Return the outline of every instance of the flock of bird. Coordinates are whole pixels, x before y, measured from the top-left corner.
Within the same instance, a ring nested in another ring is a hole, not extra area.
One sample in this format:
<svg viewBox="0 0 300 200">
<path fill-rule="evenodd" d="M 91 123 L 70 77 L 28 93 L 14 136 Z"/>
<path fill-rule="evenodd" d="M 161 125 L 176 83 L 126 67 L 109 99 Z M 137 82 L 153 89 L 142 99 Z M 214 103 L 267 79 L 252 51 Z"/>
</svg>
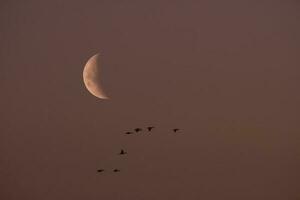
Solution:
<svg viewBox="0 0 300 200">
<path fill-rule="evenodd" d="M 144 130 L 141 128 L 135 128 L 134 131 L 129 131 L 124 133 L 127 135 L 128 135 L 141 132 Z M 120 155 L 125 155 L 128 153 L 125 150 L 121 149 L 121 151 L 117 154 Z M 150 126 L 145 129 L 149 130 L 147 131 L 150 132 L 156 127 L 152 126 Z M 171 130 L 175 133 L 181 130 L 179 128 L 175 128 Z M 103 169 L 98 169 L 97 172 L 100 173 L 106 171 Z M 119 172 L 122 170 L 115 168 L 117 169 L 113 169 L 113 172 Z"/>
</svg>

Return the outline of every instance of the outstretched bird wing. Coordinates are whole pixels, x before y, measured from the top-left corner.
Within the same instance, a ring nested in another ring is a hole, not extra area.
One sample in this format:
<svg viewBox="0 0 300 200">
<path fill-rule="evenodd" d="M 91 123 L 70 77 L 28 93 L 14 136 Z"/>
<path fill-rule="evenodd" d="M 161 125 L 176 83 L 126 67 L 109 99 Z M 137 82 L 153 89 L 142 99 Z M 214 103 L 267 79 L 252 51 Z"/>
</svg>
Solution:
<svg viewBox="0 0 300 200">
<path fill-rule="evenodd" d="M 155 128 L 153 127 L 147 127 L 148 131 L 150 131 Z"/>
</svg>

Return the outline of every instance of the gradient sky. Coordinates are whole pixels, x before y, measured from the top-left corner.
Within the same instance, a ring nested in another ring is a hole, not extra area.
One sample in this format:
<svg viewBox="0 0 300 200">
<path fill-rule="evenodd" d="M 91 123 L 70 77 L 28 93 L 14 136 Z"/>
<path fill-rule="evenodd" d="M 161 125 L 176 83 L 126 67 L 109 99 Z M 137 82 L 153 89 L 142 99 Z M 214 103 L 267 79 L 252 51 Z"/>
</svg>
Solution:
<svg viewBox="0 0 300 200">
<path fill-rule="evenodd" d="M 76 200 L 89 199 L 122 200 L 127 199 L 218 200 L 222 199 L 239 200 L 296 200 L 300 199 L 300 95 L 299 91 L 300 77 L 300 2 L 293 0 L 201 0 L 174 1 L 158 0 L 139 1 L 89 0 L 30 0 L 26 1 L 4 0 L 0 4 L 0 74 L 1 105 L 0 142 L 0 198 L 7 200 Z M 82 72 L 86 61 L 96 53 L 101 53 L 103 85 L 112 100 L 102 101 L 89 94 L 83 85 Z M 124 136 L 123 132 L 153 124 L 157 129 L 150 135 L 145 134 Z M 127 157 L 120 157 L 116 155 L 122 147 L 128 151 Z M 176 127 L 183 128 L 182 134 L 172 134 L 170 129 Z M 95 173 L 98 168 L 109 170 L 102 174 Z M 117 174 L 110 172 L 115 167 L 123 170 Z"/>
</svg>

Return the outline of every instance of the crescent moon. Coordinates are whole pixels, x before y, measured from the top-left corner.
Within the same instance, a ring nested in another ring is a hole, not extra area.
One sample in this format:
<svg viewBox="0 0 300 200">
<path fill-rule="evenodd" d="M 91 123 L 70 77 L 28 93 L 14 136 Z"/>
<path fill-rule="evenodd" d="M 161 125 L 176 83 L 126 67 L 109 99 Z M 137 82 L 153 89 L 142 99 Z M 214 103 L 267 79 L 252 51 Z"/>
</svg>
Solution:
<svg viewBox="0 0 300 200">
<path fill-rule="evenodd" d="M 100 67 L 99 58 L 99 54 L 96 54 L 89 59 L 86 64 L 83 71 L 83 81 L 87 90 L 93 95 L 99 98 L 104 99 L 108 99 L 108 97 L 105 93 L 103 88 L 101 85 L 99 69 Z"/>
</svg>

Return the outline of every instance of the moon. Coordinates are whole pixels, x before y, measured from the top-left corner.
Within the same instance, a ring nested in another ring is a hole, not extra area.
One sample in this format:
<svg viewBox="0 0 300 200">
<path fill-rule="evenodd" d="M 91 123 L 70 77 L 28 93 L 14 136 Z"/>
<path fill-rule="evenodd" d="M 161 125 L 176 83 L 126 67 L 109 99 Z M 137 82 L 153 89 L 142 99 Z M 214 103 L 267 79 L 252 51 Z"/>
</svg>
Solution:
<svg viewBox="0 0 300 200">
<path fill-rule="evenodd" d="M 100 64 L 99 59 L 100 61 L 100 55 L 98 54 L 96 54 L 89 59 L 86 64 L 83 71 L 83 81 L 87 90 L 93 95 L 101 99 L 108 99 L 108 97 L 105 93 L 103 88 L 101 84 L 100 77 Z"/>
</svg>

